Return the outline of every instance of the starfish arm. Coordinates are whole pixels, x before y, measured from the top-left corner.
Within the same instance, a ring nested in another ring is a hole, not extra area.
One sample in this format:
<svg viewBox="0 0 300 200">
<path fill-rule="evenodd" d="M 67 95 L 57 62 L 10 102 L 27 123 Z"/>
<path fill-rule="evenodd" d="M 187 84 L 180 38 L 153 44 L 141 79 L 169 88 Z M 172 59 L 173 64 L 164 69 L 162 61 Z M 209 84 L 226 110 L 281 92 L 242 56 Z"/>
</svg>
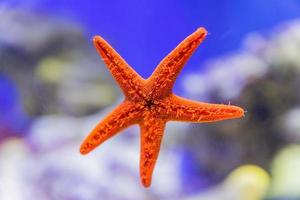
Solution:
<svg viewBox="0 0 300 200">
<path fill-rule="evenodd" d="M 134 100 L 139 99 L 143 96 L 142 87 L 144 80 L 140 75 L 135 72 L 130 66 L 103 38 L 99 36 L 95 36 L 93 40 L 94 44 L 95 47 L 100 55 L 107 66 L 107 67 L 114 78 L 127 98 Z"/>
<path fill-rule="evenodd" d="M 177 77 L 181 70 L 195 50 L 204 39 L 207 33 L 207 31 L 203 28 L 198 28 L 197 30 L 185 39 L 169 54 L 160 62 L 151 76 L 148 80 L 151 90 L 150 95 L 154 97 L 163 97 L 169 95 L 172 91 L 173 86 Z"/>
<path fill-rule="evenodd" d="M 140 108 L 132 103 L 128 101 L 125 101 L 121 104 L 114 110 L 104 119 L 99 123 L 96 126 L 86 138 L 82 144 L 81 143 L 80 152 L 82 154 L 86 154 L 88 153 L 105 141 L 113 136 L 118 132 L 127 127 L 138 122 L 140 110 Z"/>
<path fill-rule="evenodd" d="M 244 116 L 244 110 L 241 108 L 236 106 L 220 104 L 215 104 L 205 103 L 193 101 L 179 97 L 175 95 L 171 95 L 171 96 L 167 98 L 163 105 L 164 109 L 162 109 L 166 114 L 167 120 L 177 121 L 198 122 L 211 122 L 224 120 L 229 119 L 239 118 Z"/>
<path fill-rule="evenodd" d="M 150 113 L 149 114 L 140 124 L 141 132 L 141 142 L 140 165 L 140 178 L 142 183 L 145 187 L 149 187 L 151 184 L 152 175 L 158 156 L 165 126 L 166 122 L 164 120 L 152 117 Z"/>
</svg>

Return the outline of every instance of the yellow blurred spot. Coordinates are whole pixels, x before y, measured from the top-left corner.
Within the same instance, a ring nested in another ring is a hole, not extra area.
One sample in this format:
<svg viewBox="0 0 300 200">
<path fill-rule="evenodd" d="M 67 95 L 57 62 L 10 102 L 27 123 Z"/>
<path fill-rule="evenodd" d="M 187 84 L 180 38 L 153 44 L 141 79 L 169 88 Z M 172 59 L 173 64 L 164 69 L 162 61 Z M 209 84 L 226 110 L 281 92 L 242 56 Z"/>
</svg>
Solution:
<svg viewBox="0 0 300 200">
<path fill-rule="evenodd" d="M 282 149 L 275 157 L 274 161 L 273 161 L 271 170 L 273 179 L 271 189 L 270 196 L 281 197 L 283 196 L 295 199 L 300 199 L 300 171 L 299 173 L 300 165 L 300 145 L 292 144 Z"/>
<path fill-rule="evenodd" d="M 63 78 L 64 73 L 66 65 L 68 64 L 66 62 L 60 59 L 51 57 L 49 57 L 42 60 L 41 60 L 36 71 L 36 74 L 41 80 L 52 83 L 56 83 Z"/>
<path fill-rule="evenodd" d="M 265 170 L 258 166 L 254 165 L 245 165 L 240 167 L 239 167 L 232 171 L 227 178 L 224 183 L 226 190 L 232 192 L 232 199 L 249 200 L 259 200 L 263 199 L 267 192 L 269 187 L 270 181 L 270 176 Z"/>
</svg>

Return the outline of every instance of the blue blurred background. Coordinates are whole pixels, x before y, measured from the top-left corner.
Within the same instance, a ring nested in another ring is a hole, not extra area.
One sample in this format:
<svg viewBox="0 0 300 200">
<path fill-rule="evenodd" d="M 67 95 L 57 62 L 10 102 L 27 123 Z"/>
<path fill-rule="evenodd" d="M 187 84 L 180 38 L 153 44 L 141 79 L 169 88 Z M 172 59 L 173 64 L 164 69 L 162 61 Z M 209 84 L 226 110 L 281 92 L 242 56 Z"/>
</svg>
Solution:
<svg viewBox="0 0 300 200">
<path fill-rule="evenodd" d="M 36 1 L 30 0 L 29 8 L 41 14 L 45 14 L 50 15 L 56 18 L 63 18 L 71 20 L 81 24 L 87 37 L 91 38 L 95 35 L 100 35 L 107 39 L 117 48 L 120 53 L 142 76 L 147 77 L 151 74 L 154 68 L 163 57 L 180 41 L 200 26 L 206 27 L 210 34 L 207 40 L 188 64 L 185 71 L 189 71 L 198 70 L 203 62 L 207 59 L 232 51 L 240 47 L 243 39 L 247 33 L 258 30 L 264 32 L 284 21 L 291 20 L 300 16 L 299 0 L 288 0 L 284 1 L 276 0 L 268 0 L 262 1 L 256 0 L 243 2 L 226 0 L 222 1 L 215 0 L 209 1 L 194 0 L 186 1 L 173 0 L 159 1 L 136 0 L 130 1 L 100 1 L 92 0 L 88 2 L 77 0 L 71 2 L 67 0 L 63 0 L 58 3 L 53 0 Z M 20 1 L 16 4 L 25 4 Z"/>
<path fill-rule="evenodd" d="M 152 1 L 145 0 L 119 1 L 42 0 L 1 0 L 0 6 L 0 199 L 77 199 L 226 199 L 300 199 L 300 182 L 293 177 L 299 177 L 297 170 L 300 166 L 300 127 L 298 123 L 300 119 L 300 38 L 300 1 L 296 0 L 208 1 L 195 0 L 183 1 L 178 0 Z M 245 119 L 211 124 L 191 124 L 169 123 L 151 189 L 146 190 L 140 186 L 138 177 L 139 131 L 135 126 L 102 146 L 86 157 L 80 156 L 78 150 L 81 141 L 93 126 L 122 99 L 122 95 L 93 48 L 91 40 L 94 35 L 101 35 L 122 55 L 133 68 L 145 78 L 150 76 L 156 65 L 182 40 L 202 25 L 209 31 L 209 35 L 184 68 L 175 86 L 175 93 L 192 99 L 217 103 L 233 103 L 245 108 L 247 112 Z"/>
</svg>

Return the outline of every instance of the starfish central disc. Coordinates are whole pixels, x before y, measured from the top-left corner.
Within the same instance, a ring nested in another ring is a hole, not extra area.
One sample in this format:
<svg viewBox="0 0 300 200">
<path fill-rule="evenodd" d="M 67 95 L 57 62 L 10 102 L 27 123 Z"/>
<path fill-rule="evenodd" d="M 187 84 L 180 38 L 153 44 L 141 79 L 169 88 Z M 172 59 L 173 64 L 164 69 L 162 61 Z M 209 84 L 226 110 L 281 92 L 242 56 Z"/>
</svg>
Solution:
<svg viewBox="0 0 300 200">
<path fill-rule="evenodd" d="M 140 174 L 141 182 L 145 187 L 149 187 L 151 183 L 151 179 L 154 168 L 159 152 L 165 126 L 168 121 L 181 121 L 201 123 L 202 122 L 213 122 L 228 119 L 239 118 L 244 116 L 244 110 L 240 107 L 229 105 L 204 103 L 190 100 L 177 96 L 171 92 L 178 75 L 185 64 L 196 49 L 206 36 L 207 32 L 204 28 L 200 28 L 185 39 L 169 54 L 159 63 L 155 70 L 149 78 L 145 80 L 130 67 L 126 62 L 104 39 L 99 36 L 94 37 L 93 41 L 96 49 L 102 58 L 111 74 L 114 78 L 125 95 L 125 100 L 100 122 L 95 127 L 81 145 L 80 151 L 83 155 L 88 153 L 105 141 L 127 127 L 136 124 L 140 125 L 141 135 Z"/>
</svg>

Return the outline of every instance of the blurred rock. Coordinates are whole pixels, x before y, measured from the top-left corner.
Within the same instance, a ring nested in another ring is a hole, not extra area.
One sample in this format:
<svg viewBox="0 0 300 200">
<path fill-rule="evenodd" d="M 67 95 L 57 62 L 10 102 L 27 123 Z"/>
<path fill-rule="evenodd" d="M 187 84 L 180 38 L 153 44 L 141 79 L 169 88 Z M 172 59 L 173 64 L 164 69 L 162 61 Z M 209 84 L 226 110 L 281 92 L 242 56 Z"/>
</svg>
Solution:
<svg viewBox="0 0 300 200">
<path fill-rule="evenodd" d="M 242 107 L 247 111 L 244 119 L 227 121 L 211 124 L 196 124 L 190 125 L 185 136 L 181 141 L 191 154 L 190 158 L 195 161 L 194 167 L 198 173 L 193 174 L 200 179 L 205 177 L 198 174 L 208 173 L 207 180 L 214 183 L 221 182 L 232 169 L 240 165 L 252 163 L 269 169 L 274 156 L 280 149 L 291 142 L 298 142 L 298 111 L 300 104 L 300 56 L 300 21 L 292 21 L 281 26 L 269 37 L 256 33 L 251 34 L 245 40 L 243 49 L 207 63 L 208 71 L 201 74 L 192 74 L 187 76 L 183 83 L 187 96 L 191 96 L 197 100 L 215 103 L 231 103 Z M 198 185 L 199 191 L 203 188 Z M 198 87 L 190 87 L 195 84 Z"/>
<path fill-rule="evenodd" d="M 31 13 L 22 10 L 2 9 L 0 13 L 1 20 L 0 25 L 0 30 L 2 33 L 0 36 L 0 60 L 1 72 L 7 74 L 13 80 L 20 90 L 22 99 L 26 110 L 31 116 L 37 116 L 45 114 L 67 114 L 76 116 L 80 116 L 92 113 L 110 104 L 119 95 L 116 84 L 111 84 L 112 80 L 96 52 L 89 38 L 85 37 L 83 30 L 79 25 L 68 21 L 63 21 L 55 20 L 49 17 Z"/>
</svg>

